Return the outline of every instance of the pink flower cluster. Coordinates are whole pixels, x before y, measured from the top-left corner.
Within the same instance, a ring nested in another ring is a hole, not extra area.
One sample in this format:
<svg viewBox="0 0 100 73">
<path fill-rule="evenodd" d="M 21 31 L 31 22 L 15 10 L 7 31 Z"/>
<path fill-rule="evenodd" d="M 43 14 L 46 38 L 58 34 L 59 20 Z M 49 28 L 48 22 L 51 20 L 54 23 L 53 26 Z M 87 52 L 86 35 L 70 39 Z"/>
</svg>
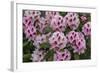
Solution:
<svg viewBox="0 0 100 73">
<path fill-rule="evenodd" d="M 63 20 L 64 20 L 64 24 L 66 24 L 66 26 L 73 30 L 77 29 L 80 23 L 79 17 L 77 13 L 73 12 L 68 12 L 70 13 L 67 13 Z"/>
<path fill-rule="evenodd" d="M 41 14 L 40 11 L 38 11 L 26 10 L 24 13 L 23 22 L 23 26 L 24 32 L 27 38 L 31 39 L 29 40 L 34 40 L 37 33 L 36 31 L 38 31 L 42 33 L 44 29 L 48 26 L 48 22 L 47 19 L 43 18 L 45 17 L 40 17 Z"/>
<path fill-rule="evenodd" d="M 52 18 L 51 23 L 50 25 L 51 27 L 54 31 L 64 31 L 66 27 L 66 26 L 63 22 L 63 17 L 60 15 L 56 15 Z"/>
<path fill-rule="evenodd" d="M 83 22 L 87 21 L 87 17 L 83 15 L 83 16 L 80 17 Z"/>
<path fill-rule="evenodd" d="M 45 52 L 44 51 L 37 49 L 32 53 L 32 57 L 31 59 L 33 62 L 37 62 L 46 61 L 44 60 Z"/>
<path fill-rule="evenodd" d="M 59 50 L 64 48 L 66 46 L 67 42 L 67 40 L 65 36 L 64 37 L 64 33 L 57 31 L 56 32 L 55 31 L 49 39 L 49 43 L 51 44 L 51 49 Z"/>
<path fill-rule="evenodd" d="M 91 34 L 91 22 L 88 22 L 84 24 L 82 28 L 82 32 L 83 32 L 85 36 L 90 36 Z"/>
<path fill-rule="evenodd" d="M 51 21 L 55 15 L 59 15 L 59 12 L 53 11 L 48 11 L 46 12 L 45 13 L 45 17 L 50 25 Z"/>
<path fill-rule="evenodd" d="M 57 51 L 56 52 L 54 55 L 54 61 L 61 61 L 70 60 L 71 58 L 71 54 L 67 49 L 63 49 L 65 50 Z"/>
<path fill-rule="evenodd" d="M 70 43 L 74 50 L 73 52 L 76 53 L 80 54 L 85 52 L 86 46 L 86 42 L 84 36 L 81 32 L 70 31 L 66 36 L 66 38 L 67 38 L 69 43 Z"/>
<path fill-rule="evenodd" d="M 36 36 L 36 28 L 31 24 L 33 24 L 32 17 L 28 17 L 26 15 L 23 19 L 23 29 L 26 36 L 26 38 L 28 38 L 30 40 L 34 40 L 34 39 Z"/>
<path fill-rule="evenodd" d="M 37 48 L 39 49 L 40 48 L 40 44 L 47 42 L 46 37 L 48 36 L 44 35 L 37 35 L 35 39 L 34 38 L 34 42 L 33 45 Z"/>
</svg>

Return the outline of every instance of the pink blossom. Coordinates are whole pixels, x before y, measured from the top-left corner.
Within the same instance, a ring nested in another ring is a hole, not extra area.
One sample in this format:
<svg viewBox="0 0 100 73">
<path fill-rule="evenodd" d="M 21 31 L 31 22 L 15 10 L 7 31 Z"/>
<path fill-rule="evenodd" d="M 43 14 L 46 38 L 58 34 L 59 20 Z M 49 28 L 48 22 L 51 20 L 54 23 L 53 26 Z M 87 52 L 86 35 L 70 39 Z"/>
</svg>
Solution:
<svg viewBox="0 0 100 73">
<path fill-rule="evenodd" d="M 24 12 L 24 16 L 32 17 L 34 20 L 34 21 L 40 18 L 41 12 L 40 11 L 32 10 L 25 10 Z"/>
<path fill-rule="evenodd" d="M 86 46 L 86 42 L 83 34 L 80 32 L 70 31 L 72 32 L 69 32 L 66 36 L 66 37 L 68 40 L 68 41 L 71 45 L 74 50 L 73 52 L 76 53 L 80 54 L 85 52 Z"/>
<path fill-rule="evenodd" d="M 32 26 L 28 26 L 27 29 L 24 30 L 24 32 L 26 36 L 26 38 L 28 38 L 30 40 L 34 40 L 34 38 L 35 38 L 37 33 L 36 32 L 36 28 Z"/>
<path fill-rule="evenodd" d="M 34 62 L 39 62 L 44 61 L 43 58 L 44 60 L 45 52 L 36 48 L 35 51 L 33 51 L 31 60 Z"/>
<path fill-rule="evenodd" d="M 23 28 L 24 30 L 28 28 L 30 25 L 31 27 L 34 22 L 33 20 L 32 22 L 32 17 L 30 16 L 24 16 L 23 19 Z"/>
<path fill-rule="evenodd" d="M 73 30 L 77 29 L 80 23 L 79 17 L 77 13 L 73 12 L 68 12 L 70 13 L 67 13 L 63 20 L 64 20 L 64 24 L 66 24 L 66 26 Z"/>
<path fill-rule="evenodd" d="M 75 46 L 73 44 L 74 50 L 74 52 L 80 54 L 81 54 L 85 53 L 86 47 L 86 42 L 84 36 L 80 31 L 78 34 L 78 38 L 77 36 Z"/>
<path fill-rule="evenodd" d="M 32 24 L 36 29 L 38 26 L 38 25 L 40 18 L 41 12 L 39 11 L 29 10 L 25 10 L 24 13 L 24 17 L 31 17 Z"/>
<path fill-rule="evenodd" d="M 67 35 L 66 33 L 66 38 L 67 38 L 69 43 L 73 43 L 73 41 L 74 41 L 77 36 L 78 38 L 78 32 L 72 31 L 70 31 Z"/>
<path fill-rule="evenodd" d="M 70 60 L 71 58 L 71 54 L 67 49 L 63 49 L 65 50 L 57 51 L 56 52 L 54 55 L 54 61 L 61 61 Z"/>
<path fill-rule="evenodd" d="M 27 38 L 30 40 L 34 40 L 34 39 L 36 35 L 36 28 L 31 24 L 35 23 L 32 21 L 32 17 L 28 16 L 30 17 L 27 16 L 24 16 L 23 19 L 23 30 L 26 37 Z"/>
<path fill-rule="evenodd" d="M 51 49 L 53 49 L 57 50 L 62 49 L 66 46 L 67 42 L 67 40 L 63 33 L 58 31 L 56 31 L 56 33 L 55 31 L 49 39 L 49 43 L 51 44 Z"/>
<path fill-rule="evenodd" d="M 66 26 L 63 22 L 63 17 L 60 15 L 56 15 L 52 18 L 50 26 L 54 31 L 58 30 L 56 31 L 64 31 Z"/>
<path fill-rule="evenodd" d="M 52 19 L 55 15 L 59 15 L 59 12 L 53 11 L 46 11 L 45 16 L 45 17 L 48 21 L 48 24 L 50 24 Z"/>
<path fill-rule="evenodd" d="M 39 20 L 39 21 L 36 27 L 39 32 L 43 33 L 45 28 L 49 25 L 47 21 L 48 20 L 43 17 L 42 16 Z M 38 26 L 38 27 L 37 28 L 37 26 Z"/>
<path fill-rule="evenodd" d="M 82 28 L 82 32 L 83 32 L 85 36 L 90 36 L 91 34 L 91 22 L 88 22 L 84 24 Z"/>
<path fill-rule="evenodd" d="M 40 44 L 47 42 L 46 35 L 37 35 L 35 39 L 34 38 L 34 43 L 33 44 L 36 48 L 40 49 Z"/>
<path fill-rule="evenodd" d="M 80 17 L 83 22 L 85 22 L 87 19 L 87 17 L 83 15 L 83 16 Z"/>
</svg>

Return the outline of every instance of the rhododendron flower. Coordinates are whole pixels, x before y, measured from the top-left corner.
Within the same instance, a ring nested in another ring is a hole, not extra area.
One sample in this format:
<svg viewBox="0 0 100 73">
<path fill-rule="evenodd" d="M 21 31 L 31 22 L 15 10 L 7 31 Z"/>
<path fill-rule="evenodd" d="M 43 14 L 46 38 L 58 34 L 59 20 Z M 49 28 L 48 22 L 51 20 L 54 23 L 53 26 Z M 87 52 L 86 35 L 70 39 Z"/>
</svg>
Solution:
<svg viewBox="0 0 100 73">
<path fill-rule="evenodd" d="M 80 23 L 79 17 L 77 13 L 73 12 L 68 12 L 70 13 L 67 13 L 63 20 L 64 20 L 64 25 L 65 23 L 67 27 L 71 27 L 69 28 L 73 30 L 77 29 Z"/>
<path fill-rule="evenodd" d="M 67 42 L 67 40 L 65 36 L 62 32 L 56 31 L 56 33 L 55 31 L 49 39 L 49 43 L 51 44 L 51 49 L 53 49 L 57 50 L 62 49 L 66 46 Z"/>
<path fill-rule="evenodd" d="M 31 24 L 35 26 L 33 27 L 35 27 L 39 26 L 37 24 L 39 23 L 41 12 L 39 11 L 29 10 L 25 10 L 24 13 L 24 17 L 31 17 L 31 21 L 34 23 Z"/>
<path fill-rule="evenodd" d="M 40 49 L 38 48 L 40 48 L 40 44 L 45 43 L 47 41 L 46 36 L 47 35 L 37 35 L 35 39 L 34 38 L 34 42 L 33 45 L 37 47 L 36 48 Z"/>
<path fill-rule="evenodd" d="M 63 22 L 63 17 L 60 15 L 56 15 L 52 18 L 50 26 L 54 31 L 58 30 L 56 31 L 64 31 L 66 26 Z"/>
<path fill-rule="evenodd" d="M 29 11 L 25 10 L 23 18 L 23 30 L 26 36 L 26 38 L 28 38 L 30 40 L 34 40 L 35 37 L 37 32 L 35 27 L 32 25 L 34 24 L 36 19 L 39 19 L 40 15 L 39 11 L 37 11 L 27 10 Z"/>
<path fill-rule="evenodd" d="M 78 32 L 72 31 L 70 31 L 67 35 L 66 33 L 66 37 L 69 43 L 73 43 L 73 41 L 74 41 L 77 36 L 78 38 Z"/>
<path fill-rule="evenodd" d="M 65 50 L 57 51 L 56 52 L 54 55 L 54 61 L 61 61 L 70 60 L 71 58 L 71 54 L 67 49 L 63 49 Z"/>
<path fill-rule="evenodd" d="M 24 17 L 23 20 L 23 29 L 25 36 L 26 34 L 26 38 L 28 38 L 30 40 L 34 40 L 35 37 L 37 32 L 36 33 L 36 28 L 31 24 L 33 24 L 32 19 L 31 17 Z"/>
<path fill-rule="evenodd" d="M 33 20 L 32 22 L 32 17 L 28 16 L 24 16 L 23 19 L 23 28 L 24 30 L 28 28 L 30 25 L 31 27 L 34 22 Z"/>
<path fill-rule="evenodd" d="M 48 11 L 46 12 L 45 13 L 45 17 L 48 21 L 49 25 L 50 24 L 52 19 L 55 15 L 59 15 L 59 12 L 53 11 Z"/>
<path fill-rule="evenodd" d="M 25 31 L 26 38 L 28 38 L 30 40 L 34 40 L 34 39 L 36 36 L 36 29 L 32 26 L 28 27 Z"/>
<path fill-rule="evenodd" d="M 39 21 L 36 27 L 39 32 L 43 33 L 45 28 L 49 25 L 47 21 L 44 17 L 41 17 L 39 20 Z"/>
<path fill-rule="evenodd" d="M 80 17 L 83 22 L 85 22 L 87 19 L 87 17 L 83 15 L 83 16 Z"/>
<path fill-rule="evenodd" d="M 45 61 L 43 60 L 45 53 L 45 52 L 36 48 L 35 51 L 33 51 L 31 60 L 34 62 L 36 62 Z"/>
<path fill-rule="evenodd" d="M 84 24 L 82 28 L 82 32 L 83 32 L 85 36 L 90 36 L 91 34 L 91 22 L 88 22 Z"/>
<path fill-rule="evenodd" d="M 74 51 L 72 52 L 80 54 L 82 53 L 85 53 L 86 46 L 86 42 L 83 34 L 80 32 L 70 31 L 72 32 L 68 32 L 70 33 L 66 35 L 67 38 L 72 47 L 73 47 Z"/>
<path fill-rule="evenodd" d="M 41 12 L 39 11 L 29 10 L 25 10 L 24 12 L 24 16 L 32 17 L 34 20 L 34 21 L 40 18 Z"/>
</svg>

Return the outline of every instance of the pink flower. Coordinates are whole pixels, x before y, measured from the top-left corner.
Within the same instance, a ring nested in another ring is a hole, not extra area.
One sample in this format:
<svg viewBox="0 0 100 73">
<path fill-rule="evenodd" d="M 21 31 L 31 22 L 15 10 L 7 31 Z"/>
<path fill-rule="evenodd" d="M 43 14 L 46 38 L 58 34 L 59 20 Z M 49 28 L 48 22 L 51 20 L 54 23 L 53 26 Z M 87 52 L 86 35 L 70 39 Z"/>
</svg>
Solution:
<svg viewBox="0 0 100 73">
<path fill-rule="evenodd" d="M 85 22 L 87 19 L 87 17 L 83 15 L 83 16 L 80 17 L 83 22 Z"/>
<path fill-rule="evenodd" d="M 76 42 L 74 46 L 73 44 L 74 52 L 80 54 L 78 55 L 85 53 L 86 47 L 86 42 L 84 36 L 80 31 L 78 34 L 78 37 L 76 39 L 77 42 Z"/>
<path fill-rule="evenodd" d="M 47 21 L 44 17 L 42 17 L 39 19 L 39 23 L 36 25 L 38 25 L 37 30 L 42 33 L 43 33 L 45 28 L 49 25 Z"/>
<path fill-rule="evenodd" d="M 85 36 L 90 36 L 91 34 L 91 22 L 88 22 L 84 24 L 82 28 L 82 32 L 83 32 Z"/>
<path fill-rule="evenodd" d="M 23 30 L 25 34 L 26 38 L 28 38 L 30 40 L 34 40 L 35 37 L 37 32 L 36 33 L 36 29 L 33 25 L 36 23 L 36 19 L 37 21 L 40 17 L 40 12 L 38 11 L 29 10 L 25 10 L 24 12 L 23 21 Z"/>
<path fill-rule="evenodd" d="M 38 26 L 38 25 L 40 18 L 41 12 L 39 11 L 29 10 L 25 10 L 24 13 L 24 17 L 31 17 L 32 25 L 37 28 Z"/>
<path fill-rule="evenodd" d="M 30 25 L 31 27 L 34 22 L 33 20 L 32 22 L 32 17 L 30 16 L 24 16 L 23 19 L 23 28 L 24 30 L 28 28 Z"/>
<path fill-rule="evenodd" d="M 66 35 L 66 39 L 67 38 L 69 43 L 73 43 L 73 41 L 76 40 L 74 39 L 78 37 L 78 32 L 72 31 L 71 31 Z"/>
<path fill-rule="evenodd" d="M 73 52 L 76 53 L 81 54 L 85 52 L 86 46 L 86 42 L 83 34 L 80 32 L 70 31 L 72 32 L 69 32 L 66 36 L 66 37 L 68 40 L 68 41 L 71 45 L 74 50 Z"/>
<path fill-rule="evenodd" d="M 56 53 L 54 55 L 54 61 L 61 61 L 70 60 L 71 58 L 71 53 L 66 49 L 65 49 L 61 51 L 56 51 Z"/>
<path fill-rule="evenodd" d="M 50 24 L 52 19 L 55 15 L 59 15 L 59 12 L 53 11 L 46 11 L 45 16 L 45 17 L 48 21 L 48 24 Z"/>
<path fill-rule="evenodd" d="M 37 32 L 36 34 L 36 28 L 32 26 L 27 27 L 24 31 L 24 32 L 26 36 L 26 38 L 28 38 L 30 40 L 34 40 L 36 36 Z"/>
<path fill-rule="evenodd" d="M 44 51 L 37 49 L 34 50 L 36 51 L 33 51 L 31 60 L 34 62 L 39 62 L 44 61 L 43 58 L 44 60 L 45 52 Z"/>
<path fill-rule="evenodd" d="M 63 17 L 59 15 L 56 15 L 52 18 L 50 26 L 54 31 L 58 30 L 56 31 L 64 31 L 66 27 L 66 26 L 63 22 Z"/>
<path fill-rule="evenodd" d="M 55 31 L 49 39 L 49 43 L 51 44 L 51 49 L 59 50 L 64 48 L 65 47 L 67 43 L 67 39 L 66 38 L 62 32 L 56 31 L 56 33 Z"/>
<path fill-rule="evenodd" d="M 67 13 L 63 20 L 64 20 L 64 25 L 65 23 L 67 27 L 71 27 L 69 28 L 73 30 L 77 29 L 80 23 L 79 17 L 77 13 L 73 12 L 74 13 L 70 12 L 68 13 Z"/>
<path fill-rule="evenodd" d="M 36 48 L 40 49 L 40 44 L 47 42 L 46 35 L 37 35 L 35 39 L 34 38 L 34 43 L 33 44 Z"/>
<path fill-rule="evenodd" d="M 24 16 L 32 17 L 34 20 L 34 21 L 40 18 L 41 12 L 40 11 L 32 10 L 25 10 L 24 12 Z"/>
<path fill-rule="evenodd" d="M 24 16 L 23 19 L 23 30 L 26 37 L 27 38 L 30 40 L 34 40 L 35 37 L 37 32 L 36 33 L 36 28 L 31 24 L 35 23 L 32 21 L 32 17 L 28 16 L 30 17 L 26 16 Z"/>
</svg>

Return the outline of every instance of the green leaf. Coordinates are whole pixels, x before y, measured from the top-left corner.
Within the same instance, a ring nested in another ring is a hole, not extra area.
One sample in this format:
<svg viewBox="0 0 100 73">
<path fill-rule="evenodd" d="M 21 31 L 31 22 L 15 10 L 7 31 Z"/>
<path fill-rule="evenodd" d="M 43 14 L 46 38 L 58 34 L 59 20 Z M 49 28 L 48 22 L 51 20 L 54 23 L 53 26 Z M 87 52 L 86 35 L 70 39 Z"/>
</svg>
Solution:
<svg viewBox="0 0 100 73">
<path fill-rule="evenodd" d="M 54 53 L 54 51 L 53 50 L 49 50 L 44 57 L 44 59 L 46 59 L 48 61 L 53 61 Z"/>
<path fill-rule="evenodd" d="M 41 44 L 40 43 L 40 48 L 47 49 L 45 48 L 50 48 L 50 44 L 46 42 Z"/>
<path fill-rule="evenodd" d="M 46 34 L 50 32 L 53 32 L 52 28 L 49 26 L 44 29 L 44 33 Z"/>
<path fill-rule="evenodd" d="M 89 48 L 88 47 L 85 51 L 85 53 L 80 55 L 80 59 L 91 59 L 91 49 Z"/>
<path fill-rule="evenodd" d="M 31 62 L 30 57 L 31 59 L 31 54 L 24 54 L 23 57 L 23 62 Z"/>
<path fill-rule="evenodd" d="M 23 53 L 26 54 L 31 53 L 35 48 L 32 42 L 30 41 L 25 41 L 27 42 L 23 42 Z"/>
<path fill-rule="evenodd" d="M 67 50 L 71 51 L 73 50 L 72 46 L 68 43 L 65 48 L 65 49 L 69 49 Z"/>
<path fill-rule="evenodd" d="M 83 24 L 81 22 L 76 30 L 76 32 L 81 32 L 82 30 Z"/>
<path fill-rule="evenodd" d="M 61 17 L 62 16 L 64 16 L 68 13 L 66 12 L 60 12 Z"/>
<path fill-rule="evenodd" d="M 74 55 L 74 59 L 77 60 L 81 59 L 80 58 L 79 55 L 75 53 Z"/>
<path fill-rule="evenodd" d="M 65 29 L 64 34 L 66 35 L 67 34 L 72 30 L 68 27 L 66 28 Z"/>
<path fill-rule="evenodd" d="M 23 43 L 23 47 L 24 47 L 29 44 L 29 41 Z"/>
</svg>

